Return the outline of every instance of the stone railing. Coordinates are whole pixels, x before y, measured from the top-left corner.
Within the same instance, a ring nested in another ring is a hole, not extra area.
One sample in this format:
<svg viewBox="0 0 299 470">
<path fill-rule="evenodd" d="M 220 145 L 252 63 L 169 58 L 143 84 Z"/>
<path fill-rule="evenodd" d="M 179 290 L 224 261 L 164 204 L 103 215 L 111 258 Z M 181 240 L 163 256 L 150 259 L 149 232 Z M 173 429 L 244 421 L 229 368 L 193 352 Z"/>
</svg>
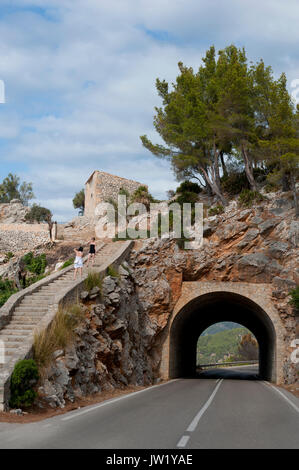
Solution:
<svg viewBox="0 0 299 470">
<path fill-rule="evenodd" d="M 59 307 L 76 302 L 80 299 L 80 294 L 84 289 L 84 282 L 89 274 L 85 274 L 70 287 L 63 289 L 57 293 L 45 316 L 40 320 L 35 329 L 33 334 L 29 337 L 28 341 L 24 342 L 18 349 L 18 353 L 5 363 L 0 371 L 0 411 L 7 409 L 10 395 L 10 378 L 15 365 L 19 360 L 33 357 L 33 349 L 34 333 L 41 331 L 49 327 L 57 312 Z M 10 322 L 14 310 L 25 296 L 37 291 L 43 286 L 48 285 L 55 280 L 69 271 L 73 269 L 72 265 L 39 281 L 31 286 L 11 296 L 6 303 L 0 310 L 0 329 Z M 106 274 L 108 267 L 112 265 L 116 267 L 120 265 L 127 257 L 133 245 L 134 241 L 124 241 L 121 245 L 119 249 L 114 252 L 98 269 L 99 274 L 103 276 Z M 97 252 L 105 245 L 97 246 Z M 87 260 L 88 254 L 84 259 Z"/>
</svg>

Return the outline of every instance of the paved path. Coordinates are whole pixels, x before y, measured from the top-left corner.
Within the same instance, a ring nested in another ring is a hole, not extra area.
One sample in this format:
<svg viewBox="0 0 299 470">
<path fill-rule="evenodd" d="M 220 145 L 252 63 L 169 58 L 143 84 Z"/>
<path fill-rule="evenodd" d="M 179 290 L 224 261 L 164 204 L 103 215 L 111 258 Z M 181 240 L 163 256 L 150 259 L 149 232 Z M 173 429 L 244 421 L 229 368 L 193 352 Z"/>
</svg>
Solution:
<svg viewBox="0 0 299 470">
<path fill-rule="evenodd" d="M 23 425 L 0 423 L 0 448 L 93 448 L 116 449 L 151 449 L 260 448 L 299 448 L 299 400 L 287 392 L 260 381 L 241 379 L 242 373 L 249 373 L 241 370 L 240 380 L 228 378 L 222 372 L 222 378 L 190 379 L 180 379 L 149 388 L 145 390 L 55 417 L 41 422 Z"/>
</svg>

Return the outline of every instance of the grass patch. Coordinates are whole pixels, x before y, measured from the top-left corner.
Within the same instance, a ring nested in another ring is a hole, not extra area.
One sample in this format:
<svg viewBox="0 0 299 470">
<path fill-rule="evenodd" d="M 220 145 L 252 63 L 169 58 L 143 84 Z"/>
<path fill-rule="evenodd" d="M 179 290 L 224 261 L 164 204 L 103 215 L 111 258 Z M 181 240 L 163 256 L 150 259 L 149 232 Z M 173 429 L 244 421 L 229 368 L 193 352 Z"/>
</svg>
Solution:
<svg viewBox="0 0 299 470">
<path fill-rule="evenodd" d="M 84 317 L 84 313 L 81 304 L 75 304 L 59 309 L 52 322 L 47 329 L 35 334 L 34 339 L 34 357 L 42 376 L 44 371 L 51 362 L 55 351 L 59 349 L 63 349 L 74 341 L 75 337 L 76 337 L 75 328 L 80 324 Z"/>
<path fill-rule="evenodd" d="M 99 287 L 101 290 L 102 286 L 102 279 L 99 273 L 98 273 L 94 271 L 90 271 L 88 274 L 88 275 L 84 282 L 85 289 L 89 292 L 95 287 Z"/>
<path fill-rule="evenodd" d="M 74 258 L 71 258 L 66 261 L 64 263 L 59 269 L 61 270 L 67 267 L 68 267 L 74 263 Z"/>
<path fill-rule="evenodd" d="M 109 267 L 108 265 L 107 272 L 107 276 L 112 276 L 110 277 L 118 278 L 120 277 L 119 273 L 116 268 L 112 265 L 110 265 Z"/>
</svg>

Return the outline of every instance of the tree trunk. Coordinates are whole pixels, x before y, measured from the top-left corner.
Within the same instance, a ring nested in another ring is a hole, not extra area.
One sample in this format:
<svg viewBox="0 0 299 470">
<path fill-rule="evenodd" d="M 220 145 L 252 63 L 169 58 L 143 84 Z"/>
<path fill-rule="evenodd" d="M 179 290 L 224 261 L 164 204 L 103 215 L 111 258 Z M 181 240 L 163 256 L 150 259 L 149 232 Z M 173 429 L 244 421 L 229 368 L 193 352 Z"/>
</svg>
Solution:
<svg viewBox="0 0 299 470">
<path fill-rule="evenodd" d="M 220 188 L 221 188 L 220 176 L 219 169 L 219 153 L 216 147 L 215 142 L 214 144 L 214 154 L 213 163 L 214 179 L 219 189 Z"/>
<path fill-rule="evenodd" d="M 226 200 L 223 195 L 219 186 L 218 186 L 216 181 L 212 181 L 209 176 L 208 173 L 204 167 L 201 167 L 201 171 L 202 171 L 205 177 L 205 178 L 211 187 L 215 195 L 216 195 L 223 205 L 224 206 L 228 205 L 227 204 Z"/>
<path fill-rule="evenodd" d="M 244 162 L 245 168 L 245 172 L 249 183 L 251 188 L 253 191 L 257 191 L 257 186 L 253 176 L 252 166 L 248 155 L 244 145 L 242 143 L 242 147 L 241 148 Z"/>
<path fill-rule="evenodd" d="M 223 176 L 228 176 L 228 173 L 224 159 L 224 155 L 223 152 L 219 152 L 221 153 L 219 154 L 222 168 L 223 172 Z"/>
<path fill-rule="evenodd" d="M 289 191 L 291 188 L 290 179 L 288 174 L 286 173 L 284 173 L 282 177 L 282 191 L 285 192 Z"/>
<path fill-rule="evenodd" d="M 299 207 L 297 194 L 296 189 L 296 179 L 294 175 L 291 175 L 291 187 L 293 194 L 294 201 L 295 207 L 295 213 L 297 219 L 299 216 Z"/>
<path fill-rule="evenodd" d="M 201 170 L 202 175 L 204 180 L 206 189 L 207 191 L 208 196 L 211 197 L 213 195 L 213 191 L 211 186 L 205 175 L 203 171 Z"/>
</svg>

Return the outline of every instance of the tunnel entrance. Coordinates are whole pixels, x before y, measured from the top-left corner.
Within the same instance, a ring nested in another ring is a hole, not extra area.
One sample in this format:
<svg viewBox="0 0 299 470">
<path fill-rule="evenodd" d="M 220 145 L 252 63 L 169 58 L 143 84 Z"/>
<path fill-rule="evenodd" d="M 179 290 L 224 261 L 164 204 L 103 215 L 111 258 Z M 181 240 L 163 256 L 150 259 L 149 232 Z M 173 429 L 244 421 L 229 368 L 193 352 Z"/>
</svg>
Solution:
<svg viewBox="0 0 299 470">
<path fill-rule="evenodd" d="M 181 308 L 174 318 L 170 328 L 169 349 L 169 378 L 186 377 L 196 377 L 196 360 L 197 342 L 199 337 L 207 328 L 216 323 L 228 321 L 238 323 L 250 330 L 257 340 L 259 347 L 259 376 L 264 380 L 269 380 L 276 381 L 275 354 L 276 335 L 273 322 L 264 310 L 256 303 L 250 299 L 241 295 L 230 292 L 222 292 L 218 291 L 205 294 L 193 299 Z"/>
</svg>

